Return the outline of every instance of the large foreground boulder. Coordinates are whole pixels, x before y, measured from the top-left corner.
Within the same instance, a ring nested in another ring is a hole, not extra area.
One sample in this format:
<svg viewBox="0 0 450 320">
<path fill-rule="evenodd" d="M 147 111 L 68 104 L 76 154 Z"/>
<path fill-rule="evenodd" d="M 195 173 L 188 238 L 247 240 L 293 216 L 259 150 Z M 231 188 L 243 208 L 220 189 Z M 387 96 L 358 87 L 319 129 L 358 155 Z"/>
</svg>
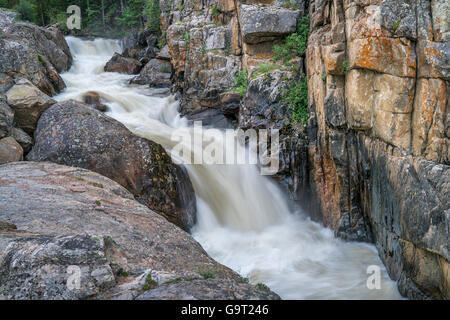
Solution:
<svg viewBox="0 0 450 320">
<path fill-rule="evenodd" d="M 235 298 L 249 299 L 254 298 L 271 299 L 279 297 L 268 290 L 240 282 L 237 274 L 211 259 L 191 236 L 133 199 L 133 195 L 114 181 L 91 171 L 49 163 L 19 162 L 0 166 L 0 278 L 0 299 L 85 299 L 89 298 L 124 299 L 133 299 L 139 296 L 144 299 L 163 299 L 170 293 L 170 297 L 174 296 L 174 286 L 178 284 L 178 298 L 186 297 L 186 288 L 194 286 L 199 289 L 192 289 L 192 296 L 221 299 L 233 298 L 229 291 L 236 291 Z M 202 276 L 206 271 L 215 278 L 207 280 Z M 198 290 L 208 290 L 202 294 Z"/>
<path fill-rule="evenodd" d="M 55 104 L 40 117 L 35 135 L 35 145 L 26 159 L 34 161 L 49 161 L 61 164 L 84 168 L 97 172 L 116 181 L 130 191 L 138 201 L 146 205 L 164 216 L 170 221 L 186 230 L 190 229 L 196 222 L 196 200 L 192 185 L 188 175 L 183 168 L 174 164 L 161 145 L 134 135 L 121 123 L 82 103 L 71 100 Z"/>
</svg>

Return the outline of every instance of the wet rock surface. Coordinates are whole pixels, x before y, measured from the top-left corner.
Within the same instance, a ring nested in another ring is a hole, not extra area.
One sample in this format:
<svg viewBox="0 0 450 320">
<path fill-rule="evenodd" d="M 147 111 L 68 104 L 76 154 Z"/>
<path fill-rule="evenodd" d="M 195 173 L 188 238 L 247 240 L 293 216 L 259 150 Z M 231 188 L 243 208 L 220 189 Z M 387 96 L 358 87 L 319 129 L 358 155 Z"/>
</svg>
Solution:
<svg viewBox="0 0 450 320">
<path fill-rule="evenodd" d="M 240 284 L 238 275 L 211 259 L 191 236 L 135 200 L 132 194 L 111 179 L 85 169 L 63 166 L 51 163 L 21 162 L 0 166 L 0 205 L 2 209 L 0 228 L 0 276 L 1 297 L 9 299 L 113 299 L 117 298 L 132 299 L 144 293 L 149 279 L 153 279 L 151 289 L 145 293 L 162 299 L 165 295 L 158 288 L 166 282 L 177 279 L 195 279 L 201 283 L 204 270 L 214 274 L 216 281 L 223 284 L 219 286 L 204 285 L 209 288 L 210 296 L 219 299 L 231 298 L 228 292 L 240 287 L 242 295 L 235 296 L 246 300 L 256 296 L 264 299 L 277 298 L 275 294 L 248 284 Z M 81 276 L 80 287 L 76 289 L 73 276 L 77 271 Z"/>
<path fill-rule="evenodd" d="M 112 60 L 108 61 L 104 68 L 105 73 L 106 72 L 115 72 L 127 74 L 138 74 L 142 68 L 142 64 L 137 60 L 132 58 L 125 57 L 117 53 L 110 59 Z"/>
<path fill-rule="evenodd" d="M 196 218 L 196 201 L 192 185 L 186 171 L 173 163 L 170 157 L 160 145 L 134 135 L 119 122 L 80 102 L 70 100 L 55 105 L 44 113 L 39 121 L 37 130 L 35 134 L 35 145 L 27 157 L 30 161 L 49 161 L 61 164 L 85 168 L 97 172 L 114 180 L 132 192 L 138 201 L 163 215 L 170 221 L 187 230 L 195 224 Z"/>
</svg>

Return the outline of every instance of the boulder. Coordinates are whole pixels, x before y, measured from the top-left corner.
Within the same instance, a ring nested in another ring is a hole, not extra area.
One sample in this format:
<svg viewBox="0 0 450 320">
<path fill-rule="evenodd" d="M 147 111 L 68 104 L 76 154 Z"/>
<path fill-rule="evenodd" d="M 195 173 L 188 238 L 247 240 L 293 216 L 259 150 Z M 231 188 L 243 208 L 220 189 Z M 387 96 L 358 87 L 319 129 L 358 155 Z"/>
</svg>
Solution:
<svg viewBox="0 0 450 320">
<path fill-rule="evenodd" d="M 151 59 L 145 66 L 140 73 L 140 75 L 131 80 L 131 83 L 143 85 L 148 85 L 151 87 L 155 87 L 159 88 L 166 87 L 170 87 L 172 83 L 171 82 L 172 67 L 170 62 L 163 60 L 155 59 Z"/>
<path fill-rule="evenodd" d="M 16 23 L 9 18 L 9 13 L 0 10 L 0 47 L 0 93 L 4 93 L 14 84 L 14 80 L 25 78 L 29 80 L 42 91 L 51 96 L 55 95 L 65 88 L 64 82 L 57 72 L 67 71 L 71 67 L 72 61 L 72 57 L 68 46 L 61 31 L 53 27 L 45 28 L 39 27 L 29 23 Z"/>
<path fill-rule="evenodd" d="M 24 131 L 21 128 L 13 127 L 11 129 L 11 137 L 12 137 L 20 144 L 23 149 L 25 155 L 30 151 L 33 145 L 33 139 Z"/>
<path fill-rule="evenodd" d="M 23 160 L 23 150 L 21 146 L 17 142 L 14 138 L 10 137 L 7 137 L 0 140 L 0 164 L 5 164 L 5 163 L 21 161 Z"/>
<path fill-rule="evenodd" d="M 156 56 L 157 59 L 170 61 L 169 48 L 167 44 L 166 46 L 164 46 Z"/>
<path fill-rule="evenodd" d="M 112 179 L 126 188 L 135 196 L 137 200 L 166 217 L 170 221 L 186 230 L 190 229 L 196 222 L 196 199 L 189 177 L 183 168 L 174 164 L 170 157 L 160 145 L 148 140 L 134 135 L 121 123 L 82 103 L 71 100 L 56 104 L 45 112 L 39 121 L 35 136 L 35 145 L 26 158 L 33 161 L 48 161 L 92 170 Z"/>
<path fill-rule="evenodd" d="M 142 68 L 142 64 L 137 60 L 132 58 L 128 58 L 121 55 L 117 53 L 115 53 L 113 57 L 108 61 L 104 68 L 105 73 L 106 72 L 115 72 L 129 74 L 138 74 Z"/>
<path fill-rule="evenodd" d="M 240 23 L 243 40 L 245 42 L 251 44 L 273 40 L 290 34 L 296 31 L 298 17 L 300 12 L 297 10 L 290 10 L 278 7 L 268 6 L 246 5 L 242 5 L 240 11 Z"/>
<path fill-rule="evenodd" d="M 89 92 L 87 92 L 83 97 L 84 102 L 87 104 L 91 105 L 96 109 L 102 112 L 106 112 L 107 110 L 107 106 L 103 104 L 100 100 L 100 96 L 97 92 L 91 91 Z"/>
<path fill-rule="evenodd" d="M 33 135 L 35 129 L 40 116 L 47 109 L 57 102 L 42 92 L 29 81 L 25 79 L 21 79 L 6 93 L 8 104 L 14 109 L 15 113 L 14 120 L 22 129 L 30 135 Z"/>
<path fill-rule="evenodd" d="M 64 34 L 56 27 L 42 28 L 30 23 L 15 23 L 10 26 L 6 32 L 15 35 L 28 42 L 28 44 L 34 48 L 39 54 L 47 58 L 50 63 L 51 63 L 58 73 L 69 70 L 72 64 L 73 59 L 68 45 L 64 38 Z"/>
<path fill-rule="evenodd" d="M 136 300 L 221 300 L 243 300 L 250 296 L 255 300 L 268 299 L 278 300 L 280 298 L 275 294 L 271 293 L 268 289 L 259 286 L 253 287 L 245 283 L 238 283 L 235 281 L 219 279 L 215 279 L 201 280 L 195 279 L 193 280 L 182 280 L 160 286 L 153 290 L 148 291 L 137 297 Z"/>
<path fill-rule="evenodd" d="M 164 298 L 158 289 L 165 286 L 169 288 L 178 281 L 195 281 L 191 285 L 207 289 L 207 294 L 201 294 L 198 289 L 193 295 L 221 299 L 232 298 L 231 292 L 236 290 L 235 298 L 244 299 L 258 298 L 263 299 L 279 298 L 273 292 L 245 283 L 241 284 L 239 275 L 210 258 L 196 241 L 188 234 L 136 201 L 131 193 L 117 183 L 101 175 L 84 169 L 63 166 L 51 163 L 21 162 L 0 166 L 0 205 L 4 224 L 0 224 L 0 285 L 3 289 L 0 293 L 0 299 L 131 299 L 144 294 Z M 206 280 L 201 276 L 205 269 L 216 277 L 212 280 Z M 77 289 L 77 275 L 80 281 Z M 152 286 L 145 286 L 150 280 Z"/>
<path fill-rule="evenodd" d="M 8 136 L 12 127 L 14 119 L 14 110 L 10 108 L 10 106 L 6 103 L 6 99 L 2 98 L 1 94 L 0 97 L 0 139 L 6 136 Z"/>
</svg>

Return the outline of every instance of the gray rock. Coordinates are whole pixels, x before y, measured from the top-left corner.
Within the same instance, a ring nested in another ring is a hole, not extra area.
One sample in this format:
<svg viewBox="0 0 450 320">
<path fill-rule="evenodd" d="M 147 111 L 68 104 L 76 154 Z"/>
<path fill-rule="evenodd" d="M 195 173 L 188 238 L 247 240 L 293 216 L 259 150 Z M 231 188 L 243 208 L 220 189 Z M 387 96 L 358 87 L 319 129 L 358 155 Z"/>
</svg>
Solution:
<svg viewBox="0 0 450 320">
<path fill-rule="evenodd" d="M 170 61 L 155 59 L 151 59 L 145 66 L 140 73 L 140 75 L 132 79 L 130 83 L 144 85 L 148 85 L 151 87 L 162 88 L 166 87 L 166 88 L 170 87 L 172 83 L 171 81 L 172 67 Z"/>
<path fill-rule="evenodd" d="M 0 139 L 4 137 L 9 136 L 13 123 L 14 117 L 14 110 L 10 108 L 8 104 L 6 103 L 5 99 L 0 96 Z"/>
<path fill-rule="evenodd" d="M 113 57 L 108 61 L 104 68 L 104 72 L 115 72 L 127 74 L 138 74 L 142 68 L 142 63 L 137 60 L 133 58 L 129 58 L 125 56 L 115 53 Z"/>
<path fill-rule="evenodd" d="M 21 129 L 16 127 L 12 127 L 11 130 L 11 137 L 12 137 L 20 144 L 23 149 L 25 155 L 30 151 L 33 145 L 33 139 L 25 132 Z"/>
<path fill-rule="evenodd" d="M 384 0 L 380 5 L 381 15 L 381 22 L 382 26 L 388 29 L 393 31 L 396 35 L 409 38 L 412 40 L 417 40 L 416 4 L 416 0 L 404 0 L 400 1 L 396 0 Z"/>
<path fill-rule="evenodd" d="M 137 300 L 237 300 L 249 299 L 254 300 L 264 300 L 268 299 L 279 300 L 279 296 L 273 293 L 269 289 L 258 286 L 250 286 L 245 283 L 239 283 L 235 281 L 217 279 L 197 280 L 183 280 L 168 284 L 163 285 L 148 291 L 137 297 Z"/>
<path fill-rule="evenodd" d="M 37 235 L 21 232 L 0 232 L 0 286 L 4 297 L 9 300 L 33 300 L 38 299 L 53 300 L 86 299 L 93 297 L 115 285 L 115 278 L 107 257 L 107 247 L 103 238 L 89 235 Z M 78 288 L 76 277 L 79 271 L 79 286 Z"/>
<path fill-rule="evenodd" d="M 240 24 L 243 40 L 247 43 L 251 44 L 273 40 L 287 35 L 296 31 L 297 21 L 300 12 L 297 10 L 291 10 L 269 6 L 247 5 L 241 5 Z"/>
<path fill-rule="evenodd" d="M 167 45 L 163 47 L 156 56 L 157 59 L 170 61 L 170 58 L 168 45 Z"/>
<path fill-rule="evenodd" d="M 215 275 L 215 280 L 219 285 L 209 284 L 203 285 L 209 290 L 206 296 L 222 299 L 231 298 L 230 292 L 236 290 L 235 298 L 250 299 L 256 296 L 267 299 L 278 298 L 272 292 L 260 289 L 248 284 L 240 284 L 238 275 L 231 270 L 219 264 L 209 257 L 202 248 L 191 236 L 146 207 L 138 203 L 127 190 L 108 178 L 87 170 L 50 163 L 20 162 L 0 166 L 0 206 L 2 210 L 2 220 L 7 221 L 8 227 L 0 227 L 0 285 L 3 297 L 33 299 L 67 299 L 94 298 L 111 299 L 119 297 L 130 299 L 144 293 L 143 286 L 149 273 L 156 282 L 156 286 L 162 285 L 170 279 L 202 279 L 202 270 L 207 270 Z M 81 268 L 81 290 L 69 291 L 66 285 L 69 274 L 67 268 L 71 265 Z"/>
<path fill-rule="evenodd" d="M 17 143 L 14 138 L 10 137 L 7 137 L 0 140 L 0 164 L 5 164 L 5 163 L 21 161 L 23 160 L 23 150 L 21 146 Z"/>
<path fill-rule="evenodd" d="M 196 201 L 194 191 L 188 175 L 183 168 L 174 164 L 161 145 L 134 135 L 121 123 L 82 103 L 71 100 L 56 104 L 45 112 L 40 118 L 35 135 L 35 145 L 26 158 L 33 161 L 49 161 L 61 164 L 84 168 L 97 172 L 114 180 L 134 194 L 137 200 L 163 215 L 170 221 L 187 230 L 191 228 L 196 222 Z"/>
</svg>

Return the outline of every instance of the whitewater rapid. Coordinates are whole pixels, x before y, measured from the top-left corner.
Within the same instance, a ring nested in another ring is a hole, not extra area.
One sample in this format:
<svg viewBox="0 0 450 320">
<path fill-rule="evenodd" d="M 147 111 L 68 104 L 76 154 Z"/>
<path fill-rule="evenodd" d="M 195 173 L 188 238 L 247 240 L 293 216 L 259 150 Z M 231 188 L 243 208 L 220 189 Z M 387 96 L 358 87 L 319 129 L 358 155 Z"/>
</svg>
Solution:
<svg viewBox="0 0 450 320">
<path fill-rule="evenodd" d="M 334 237 L 331 231 L 311 221 L 300 211 L 291 212 L 284 194 L 270 178 L 261 176 L 255 165 L 194 165 L 186 164 L 197 197 L 198 223 L 191 232 L 194 237 L 213 258 L 249 279 L 251 283 L 264 283 L 284 299 L 401 299 L 395 282 L 390 280 L 373 244 L 347 243 Z M 171 150 L 176 144 L 171 137 L 175 131 L 193 135 L 193 130 L 179 114 L 177 101 L 160 90 L 151 89 L 147 87 L 127 84 L 133 76 L 103 72 L 103 66 L 115 52 L 122 52 L 119 43 L 114 40 L 98 39 L 90 41 L 67 36 L 67 41 L 74 57 L 74 63 L 71 69 L 62 76 L 68 88 L 55 99 L 59 101 L 73 99 L 81 101 L 84 94 L 89 91 L 97 91 L 109 109 L 107 114 L 121 122 L 136 134 L 162 144 L 175 160 L 180 160 Z M 380 289 L 369 289 L 367 285 L 369 265 L 379 267 L 381 279 Z M 216 140 L 221 138 L 208 131 L 205 136 Z M 193 152 L 191 145 L 185 145 Z M 242 147 L 238 152 L 244 152 Z"/>
</svg>

